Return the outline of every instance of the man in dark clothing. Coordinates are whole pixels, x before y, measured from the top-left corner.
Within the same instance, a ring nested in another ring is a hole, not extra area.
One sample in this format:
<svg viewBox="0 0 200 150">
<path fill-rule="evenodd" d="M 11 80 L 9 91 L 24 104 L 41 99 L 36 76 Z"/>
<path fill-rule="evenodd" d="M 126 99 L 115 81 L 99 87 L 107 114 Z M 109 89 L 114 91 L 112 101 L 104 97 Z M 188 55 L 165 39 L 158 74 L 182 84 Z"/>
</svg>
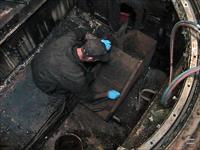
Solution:
<svg viewBox="0 0 200 150">
<path fill-rule="evenodd" d="M 95 66 L 101 62 L 105 62 L 109 61 L 109 57 L 111 49 L 111 43 L 109 40 L 105 39 L 92 38 L 85 41 L 85 35 L 80 30 L 75 32 L 70 32 L 67 34 L 62 36 L 56 40 L 44 47 L 44 48 L 35 58 L 32 62 L 32 70 L 33 78 L 37 87 L 47 94 L 52 95 L 66 95 L 70 93 L 74 94 L 79 100 L 89 101 L 103 97 L 105 97 L 108 95 L 105 93 L 101 93 L 97 94 L 91 89 L 89 85 L 94 79 L 95 73 L 94 75 Z"/>
</svg>

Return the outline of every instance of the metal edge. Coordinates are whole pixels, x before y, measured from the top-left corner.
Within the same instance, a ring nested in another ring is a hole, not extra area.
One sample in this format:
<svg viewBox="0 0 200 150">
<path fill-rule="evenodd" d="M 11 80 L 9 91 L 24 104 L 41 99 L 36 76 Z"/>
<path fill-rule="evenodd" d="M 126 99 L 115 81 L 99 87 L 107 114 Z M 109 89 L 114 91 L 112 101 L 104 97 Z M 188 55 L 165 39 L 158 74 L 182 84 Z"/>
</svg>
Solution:
<svg viewBox="0 0 200 150">
<path fill-rule="evenodd" d="M 198 135 L 196 138 L 194 135 L 199 133 L 196 133 L 199 128 L 200 122 L 200 98 L 198 98 L 198 100 L 193 109 L 192 110 L 192 111 L 188 118 L 186 123 L 179 133 L 165 149 L 172 150 L 176 148 L 183 149 L 187 147 L 194 146 L 197 141 L 200 140 L 200 136 Z M 199 94 L 198 95 L 199 97 Z"/>
</svg>

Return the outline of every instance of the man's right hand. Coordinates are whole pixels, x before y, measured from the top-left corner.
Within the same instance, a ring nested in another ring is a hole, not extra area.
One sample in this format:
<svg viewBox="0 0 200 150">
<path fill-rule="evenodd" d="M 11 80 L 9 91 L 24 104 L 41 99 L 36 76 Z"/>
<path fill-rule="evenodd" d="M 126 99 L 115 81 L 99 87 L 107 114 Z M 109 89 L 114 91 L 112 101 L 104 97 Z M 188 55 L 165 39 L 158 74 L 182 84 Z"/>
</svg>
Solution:
<svg viewBox="0 0 200 150">
<path fill-rule="evenodd" d="M 119 92 L 115 90 L 109 90 L 108 93 L 107 97 L 111 100 L 115 100 L 119 98 L 120 96 L 120 92 Z"/>
</svg>

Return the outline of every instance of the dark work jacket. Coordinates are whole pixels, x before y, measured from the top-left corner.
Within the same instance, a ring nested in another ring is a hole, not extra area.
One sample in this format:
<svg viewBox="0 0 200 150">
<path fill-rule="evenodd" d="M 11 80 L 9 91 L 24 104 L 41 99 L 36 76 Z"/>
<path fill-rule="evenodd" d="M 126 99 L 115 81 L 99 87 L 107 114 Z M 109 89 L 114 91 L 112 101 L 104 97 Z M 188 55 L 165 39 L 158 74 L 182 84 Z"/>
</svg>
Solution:
<svg viewBox="0 0 200 150">
<path fill-rule="evenodd" d="M 78 38 L 75 33 L 71 32 L 54 41 L 46 46 L 44 48 L 34 59 L 31 64 L 32 68 L 32 72 L 34 81 L 38 88 L 39 88 L 44 92 L 48 94 L 60 95 L 64 95 L 68 93 L 73 93 L 81 99 L 85 100 L 93 98 L 93 93 L 89 87 L 89 83 L 92 79 L 91 73 L 79 60 L 75 50 L 76 48 Z"/>
</svg>

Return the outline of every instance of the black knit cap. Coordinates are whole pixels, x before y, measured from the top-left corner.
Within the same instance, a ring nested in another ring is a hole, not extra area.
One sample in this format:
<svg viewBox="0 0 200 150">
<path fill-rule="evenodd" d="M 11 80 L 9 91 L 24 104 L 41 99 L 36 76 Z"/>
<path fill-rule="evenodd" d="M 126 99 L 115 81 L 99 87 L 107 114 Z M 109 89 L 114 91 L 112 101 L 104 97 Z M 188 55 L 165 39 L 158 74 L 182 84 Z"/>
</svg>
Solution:
<svg viewBox="0 0 200 150">
<path fill-rule="evenodd" d="M 84 50 L 84 54 L 89 57 L 93 57 L 96 61 L 102 61 L 104 62 L 109 61 L 109 51 L 107 51 L 105 46 L 101 41 L 101 39 L 89 39 L 83 46 Z"/>
</svg>

